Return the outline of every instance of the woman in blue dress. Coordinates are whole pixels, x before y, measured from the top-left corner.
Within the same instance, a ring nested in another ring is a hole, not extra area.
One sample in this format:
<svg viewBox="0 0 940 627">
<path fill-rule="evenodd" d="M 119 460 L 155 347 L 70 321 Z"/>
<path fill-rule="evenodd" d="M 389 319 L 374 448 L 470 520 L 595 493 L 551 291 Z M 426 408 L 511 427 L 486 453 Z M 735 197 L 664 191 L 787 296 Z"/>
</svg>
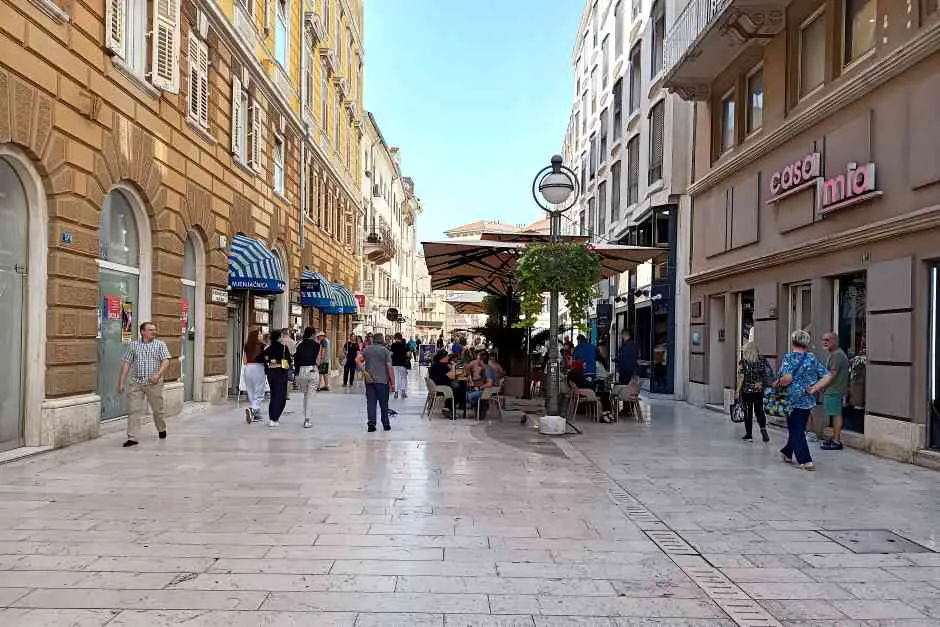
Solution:
<svg viewBox="0 0 940 627">
<path fill-rule="evenodd" d="M 780 376 L 775 384 L 776 388 L 786 388 L 790 409 L 787 421 L 789 437 L 786 445 L 780 451 L 785 462 L 792 463 L 794 454 L 801 469 L 811 471 L 815 469 L 809 450 L 805 432 L 807 421 L 816 403 L 816 394 L 824 389 L 832 382 L 833 376 L 825 366 L 808 349 L 811 343 L 811 335 L 806 330 L 796 330 L 791 335 L 792 350 L 785 355 L 779 372 Z"/>
</svg>

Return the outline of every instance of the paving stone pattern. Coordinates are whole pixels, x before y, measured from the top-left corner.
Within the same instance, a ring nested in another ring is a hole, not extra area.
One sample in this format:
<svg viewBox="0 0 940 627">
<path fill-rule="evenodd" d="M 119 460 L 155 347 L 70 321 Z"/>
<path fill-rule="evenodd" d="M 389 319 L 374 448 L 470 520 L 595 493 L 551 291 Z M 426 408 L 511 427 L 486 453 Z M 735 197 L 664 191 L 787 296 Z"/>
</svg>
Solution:
<svg viewBox="0 0 940 627">
<path fill-rule="evenodd" d="M 932 552 L 940 535 L 940 474 L 855 452 L 815 453 L 819 470 L 811 474 L 780 463 L 776 453 L 784 434 L 773 430 L 773 444 L 745 444 L 725 418 L 678 403 L 652 402 L 644 423 L 584 424 L 585 434 L 549 442 L 514 422 L 495 424 L 420 418 L 421 392 L 392 403 L 400 412 L 390 432 L 365 433 L 362 391 L 339 388 L 318 395 L 313 429 L 302 429 L 298 393 L 291 400 L 279 430 L 246 424 L 234 406 L 191 412 L 170 423 L 166 442 L 149 433 L 137 448 L 123 449 L 118 434 L 0 467 L 0 625 L 25 626 L 373 626 L 546 627 L 664 625 L 704 627 L 731 625 L 940 625 L 940 554 Z M 885 528 L 926 547 L 931 552 L 856 554 L 818 531 Z M 750 608 L 737 615 L 728 603 Z"/>
</svg>

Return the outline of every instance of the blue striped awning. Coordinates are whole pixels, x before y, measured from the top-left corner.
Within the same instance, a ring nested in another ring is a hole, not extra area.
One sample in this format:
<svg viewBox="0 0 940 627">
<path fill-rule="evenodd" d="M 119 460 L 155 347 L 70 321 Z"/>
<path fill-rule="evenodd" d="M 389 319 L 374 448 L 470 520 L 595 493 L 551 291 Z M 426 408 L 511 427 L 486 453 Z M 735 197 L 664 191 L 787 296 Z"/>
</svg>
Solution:
<svg viewBox="0 0 940 627">
<path fill-rule="evenodd" d="M 302 306 L 314 307 L 332 313 L 326 310 L 334 308 L 334 298 L 330 283 L 322 274 L 305 269 L 302 274 L 302 281 L 319 280 L 319 290 L 304 290 L 302 283 L 301 290 L 301 302 Z"/>
<path fill-rule="evenodd" d="M 338 313 L 345 314 L 354 314 L 358 313 L 358 309 L 357 302 L 349 289 L 342 285 L 338 284 L 331 284 L 334 295 L 334 302 Z"/>
<path fill-rule="evenodd" d="M 229 256 L 229 286 L 233 289 L 246 289 L 254 291 L 279 293 L 284 291 L 285 283 L 280 265 L 274 254 L 259 241 L 237 233 L 233 239 Z"/>
</svg>

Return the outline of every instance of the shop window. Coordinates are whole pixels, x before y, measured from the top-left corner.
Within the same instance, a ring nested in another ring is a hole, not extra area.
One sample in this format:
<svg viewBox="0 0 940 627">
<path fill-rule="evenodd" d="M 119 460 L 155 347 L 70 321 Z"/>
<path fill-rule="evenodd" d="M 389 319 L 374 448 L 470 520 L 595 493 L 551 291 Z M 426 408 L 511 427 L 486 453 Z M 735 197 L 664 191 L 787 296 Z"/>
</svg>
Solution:
<svg viewBox="0 0 940 627">
<path fill-rule="evenodd" d="M 834 283 L 834 331 L 839 335 L 839 344 L 849 359 L 849 384 L 843 404 L 844 429 L 864 434 L 865 390 L 865 375 L 867 362 L 866 345 L 867 318 L 866 299 L 866 274 L 862 272 L 835 278 Z"/>
<path fill-rule="evenodd" d="M 845 0 L 844 29 L 844 63 L 849 64 L 859 59 L 875 46 L 877 26 L 877 0 Z"/>
<path fill-rule="evenodd" d="M 734 147 L 736 139 L 735 130 L 735 105 L 734 90 L 727 93 L 721 100 L 720 117 L 720 127 L 721 131 L 720 148 L 720 153 L 724 153 Z"/>
<path fill-rule="evenodd" d="M 763 123 L 764 95 L 764 91 L 763 72 L 760 66 L 747 77 L 747 130 L 748 134 L 752 133 L 760 129 Z"/>
<path fill-rule="evenodd" d="M 826 54 L 826 28 L 825 11 L 824 6 L 801 25 L 799 32 L 799 93 L 800 97 L 806 96 L 821 86 L 825 80 Z"/>
</svg>

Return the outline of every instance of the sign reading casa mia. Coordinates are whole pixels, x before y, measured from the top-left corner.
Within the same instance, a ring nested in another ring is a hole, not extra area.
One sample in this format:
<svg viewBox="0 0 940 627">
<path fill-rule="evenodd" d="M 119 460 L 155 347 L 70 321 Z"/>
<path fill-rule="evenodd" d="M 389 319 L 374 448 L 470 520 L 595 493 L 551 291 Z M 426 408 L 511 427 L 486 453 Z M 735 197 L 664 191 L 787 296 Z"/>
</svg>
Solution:
<svg viewBox="0 0 940 627">
<path fill-rule="evenodd" d="M 766 203 L 773 204 L 811 187 L 816 186 L 816 213 L 821 215 L 881 196 L 884 192 L 877 190 L 876 183 L 876 167 L 874 163 L 859 165 L 853 162 L 847 164 L 845 172 L 829 178 L 822 175 L 821 153 L 812 153 L 772 174 L 770 181 L 770 198 Z"/>
</svg>

